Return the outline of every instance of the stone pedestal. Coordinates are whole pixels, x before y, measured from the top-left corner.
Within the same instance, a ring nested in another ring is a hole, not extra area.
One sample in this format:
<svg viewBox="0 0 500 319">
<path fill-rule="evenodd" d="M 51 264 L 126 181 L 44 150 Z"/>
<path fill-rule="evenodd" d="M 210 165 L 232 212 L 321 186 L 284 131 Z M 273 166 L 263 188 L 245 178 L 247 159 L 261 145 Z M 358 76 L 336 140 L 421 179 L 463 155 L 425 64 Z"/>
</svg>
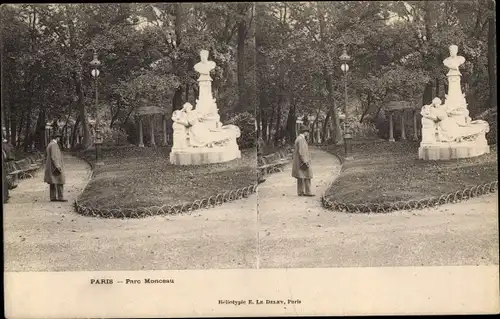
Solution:
<svg viewBox="0 0 500 319">
<path fill-rule="evenodd" d="M 176 165 L 200 165 L 227 162 L 236 159 L 241 158 L 241 153 L 235 141 L 234 142 L 224 147 L 214 147 L 210 148 L 206 147 L 202 148 L 190 148 L 179 150 L 172 149 L 170 156 L 170 163 Z"/>
<path fill-rule="evenodd" d="M 476 157 L 490 152 L 490 148 L 484 136 L 481 136 L 478 140 L 458 143 L 456 142 L 451 143 L 421 144 L 418 151 L 418 158 L 424 160 L 450 160 L 454 159 Z"/>
</svg>

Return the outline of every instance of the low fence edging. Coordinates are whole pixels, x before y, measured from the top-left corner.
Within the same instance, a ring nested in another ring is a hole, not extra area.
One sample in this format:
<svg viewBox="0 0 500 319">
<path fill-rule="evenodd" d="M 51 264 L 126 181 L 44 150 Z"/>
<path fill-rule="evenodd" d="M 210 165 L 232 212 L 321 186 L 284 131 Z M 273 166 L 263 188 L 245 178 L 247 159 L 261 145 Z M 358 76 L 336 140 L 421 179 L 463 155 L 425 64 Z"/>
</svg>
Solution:
<svg viewBox="0 0 500 319">
<path fill-rule="evenodd" d="M 473 186 L 451 193 L 444 194 L 440 196 L 436 196 L 426 199 L 390 202 L 384 203 L 373 203 L 369 202 L 361 204 L 356 204 L 329 200 L 326 195 L 327 192 L 335 181 L 336 179 L 332 180 L 321 197 L 322 207 L 331 211 L 336 211 L 350 213 L 386 213 L 403 210 L 416 209 L 421 209 L 440 206 L 449 203 L 456 203 L 468 199 L 494 192 L 498 189 L 498 180 Z M 336 153 L 330 150 L 327 151 L 341 160 L 342 167 L 339 173 L 339 176 L 344 169 L 344 159 Z"/>
</svg>

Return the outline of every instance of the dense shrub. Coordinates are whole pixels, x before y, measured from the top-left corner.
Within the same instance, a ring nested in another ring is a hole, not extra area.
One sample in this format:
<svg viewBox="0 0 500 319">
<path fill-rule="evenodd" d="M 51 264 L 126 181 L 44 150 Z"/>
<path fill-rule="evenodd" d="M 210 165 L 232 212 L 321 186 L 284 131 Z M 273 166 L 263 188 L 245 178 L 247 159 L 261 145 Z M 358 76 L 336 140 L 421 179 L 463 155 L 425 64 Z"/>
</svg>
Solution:
<svg viewBox="0 0 500 319">
<path fill-rule="evenodd" d="M 492 145 L 497 143 L 497 110 L 496 108 L 492 108 L 482 113 L 478 118 L 484 120 L 488 122 L 490 127 L 489 133 L 486 134 L 486 139 L 487 137 L 488 144 Z"/>
<path fill-rule="evenodd" d="M 256 147 L 256 142 L 257 136 L 255 128 L 255 117 L 248 112 L 237 114 L 237 115 L 228 120 L 225 124 L 226 125 L 230 124 L 238 126 L 240 128 L 241 134 L 240 138 L 238 138 L 238 144 L 241 149 L 245 149 L 249 148 Z"/>
<path fill-rule="evenodd" d="M 379 133 L 379 131 L 374 123 L 366 122 L 353 121 L 348 124 L 353 135 L 354 140 L 355 139 L 370 139 L 377 138 Z"/>
<path fill-rule="evenodd" d="M 128 137 L 127 133 L 123 129 L 114 127 L 116 128 L 114 128 L 106 131 L 104 135 L 103 144 L 103 145 L 108 146 L 115 145 L 119 146 L 121 145 L 125 145 L 129 144 L 127 139 Z"/>
</svg>

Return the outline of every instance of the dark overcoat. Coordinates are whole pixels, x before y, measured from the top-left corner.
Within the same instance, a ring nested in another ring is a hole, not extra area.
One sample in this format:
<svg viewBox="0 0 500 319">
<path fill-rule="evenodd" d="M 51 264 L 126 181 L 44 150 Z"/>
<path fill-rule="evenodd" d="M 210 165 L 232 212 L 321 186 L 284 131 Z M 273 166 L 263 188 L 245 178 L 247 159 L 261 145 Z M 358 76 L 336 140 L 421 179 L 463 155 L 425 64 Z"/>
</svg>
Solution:
<svg viewBox="0 0 500 319">
<path fill-rule="evenodd" d="M 63 159 L 61 150 L 57 142 L 51 141 L 47 147 L 46 152 L 46 162 L 45 169 L 44 182 L 51 184 L 65 184 L 65 176 Z"/>
<path fill-rule="evenodd" d="M 303 135 L 299 135 L 296 139 L 295 144 L 292 167 L 292 176 L 296 178 L 303 179 L 313 179 L 313 173 L 311 167 L 311 159 L 309 151 L 307 142 Z M 304 163 L 308 164 L 308 167 L 303 166 Z"/>
</svg>

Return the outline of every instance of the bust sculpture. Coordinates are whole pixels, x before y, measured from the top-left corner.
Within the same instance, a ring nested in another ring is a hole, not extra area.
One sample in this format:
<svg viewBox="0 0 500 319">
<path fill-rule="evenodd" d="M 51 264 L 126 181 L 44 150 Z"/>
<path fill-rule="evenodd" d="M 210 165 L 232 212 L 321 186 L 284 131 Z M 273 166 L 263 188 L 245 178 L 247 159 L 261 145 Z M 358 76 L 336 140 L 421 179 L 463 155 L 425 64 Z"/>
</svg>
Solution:
<svg viewBox="0 0 500 319">
<path fill-rule="evenodd" d="M 216 102 L 212 95 L 212 80 L 210 73 L 216 66 L 216 62 L 208 60 L 209 51 L 205 50 L 200 50 L 200 59 L 202 60 L 193 67 L 200 75 L 198 79 L 199 85 L 199 97 L 196 101 L 196 108 L 198 112 L 204 119 L 210 127 L 214 129 L 220 127 L 219 123 L 220 117 L 219 118 Z"/>
<path fill-rule="evenodd" d="M 206 50 L 201 50 L 200 53 L 200 57 L 201 61 L 194 66 L 195 71 L 197 71 L 200 75 L 198 81 L 205 81 L 207 80 L 212 81 L 212 79 L 210 75 L 210 71 L 211 71 L 216 67 L 216 63 L 212 61 L 209 61 L 208 58 L 209 52 Z"/>
<path fill-rule="evenodd" d="M 454 45 L 450 45 L 449 50 L 450 56 L 443 60 L 443 64 L 449 69 L 449 73 L 447 74 L 456 75 L 460 75 L 459 67 L 464 63 L 465 63 L 465 58 L 462 56 L 457 55 L 458 53 L 458 46 Z"/>
</svg>

